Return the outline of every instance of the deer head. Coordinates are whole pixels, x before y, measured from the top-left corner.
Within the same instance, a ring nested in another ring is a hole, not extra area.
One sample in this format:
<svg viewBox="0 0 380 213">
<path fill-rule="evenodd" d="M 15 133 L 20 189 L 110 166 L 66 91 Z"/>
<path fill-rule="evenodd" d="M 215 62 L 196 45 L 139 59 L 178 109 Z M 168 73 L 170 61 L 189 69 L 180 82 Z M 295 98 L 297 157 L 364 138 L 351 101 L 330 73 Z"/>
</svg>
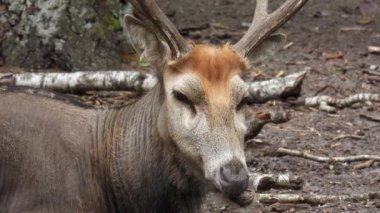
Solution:
<svg viewBox="0 0 380 213">
<path fill-rule="evenodd" d="M 270 35 L 302 7 L 306 0 L 288 0 L 271 14 L 267 13 L 268 0 L 257 0 L 255 13 L 253 21 L 248 31 L 242 39 L 233 46 L 228 45 L 218 46 L 203 44 L 192 44 L 185 41 L 173 25 L 158 7 L 153 0 L 129 0 L 134 9 L 134 16 L 126 15 L 125 20 L 131 40 L 137 51 L 140 51 L 142 57 L 146 58 L 156 70 L 161 82 L 165 99 L 160 113 L 158 127 L 161 137 L 177 149 L 197 171 L 199 177 L 210 181 L 218 189 L 230 196 L 238 194 L 245 190 L 248 184 L 248 173 L 245 161 L 243 142 L 247 127 L 245 125 L 245 111 L 247 103 L 248 87 L 238 75 L 248 68 L 253 61 L 262 59 L 267 55 L 271 55 L 285 43 L 285 36 L 281 34 Z"/>
</svg>

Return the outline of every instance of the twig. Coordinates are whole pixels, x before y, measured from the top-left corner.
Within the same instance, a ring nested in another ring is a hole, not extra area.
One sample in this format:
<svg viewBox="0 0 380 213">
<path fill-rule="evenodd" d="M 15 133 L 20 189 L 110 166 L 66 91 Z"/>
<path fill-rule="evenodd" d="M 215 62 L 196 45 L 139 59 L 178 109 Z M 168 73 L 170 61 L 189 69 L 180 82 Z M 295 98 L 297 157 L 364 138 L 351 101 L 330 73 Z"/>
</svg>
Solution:
<svg viewBox="0 0 380 213">
<path fill-rule="evenodd" d="M 327 195 L 305 194 L 273 194 L 255 193 L 250 190 L 247 190 L 235 198 L 232 198 L 234 201 L 243 206 L 250 204 L 254 200 L 257 202 L 269 204 L 276 203 L 307 203 L 313 205 L 323 204 L 340 201 L 347 201 L 358 202 L 362 201 L 380 199 L 380 192 L 371 192 L 362 194 L 352 195 Z"/>
<path fill-rule="evenodd" d="M 286 44 L 283 46 L 283 49 L 285 50 L 294 45 L 294 42 L 290 42 Z"/>
<path fill-rule="evenodd" d="M 380 76 L 367 76 L 366 79 L 372 81 L 380 81 Z"/>
<path fill-rule="evenodd" d="M 310 204 L 302 203 L 275 203 L 270 205 L 270 211 L 273 212 L 297 212 L 304 211 L 310 209 Z"/>
<path fill-rule="evenodd" d="M 374 163 L 374 160 L 368 160 L 368 161 L 356 164 L 351 167 L 354 169 L 362 169 L 371 167 Z"/>
<path fill-rule="evenodd" d="M 304 181 L 298 176 L 290 175 L 289 173 L 281 174 L 265 174 L 254 173 L 250 174 L 250 180 L 252 183 L 253 187 L 256 192 L 268 190 L 272 188 L 283 188 L 298 189 L 302 188 L 303 183 Z"/>
<path fill-rule="evenodd" d="M 366 28 L 358 26 L 354 26 L 350 27 L 342 27 L 341 26 L 340 31 L 346 32 L 355 31 L 365 31 L 366 29 Z"/>
<path fill-rule="evenodd" d="M 338 52 L 325 53 L 324 51 L 323 56 L 325 59 L 326 60 L 330 60 L 341 59 L 343 58 L 345 54 L 341 51 L 336 51 Z"/>
<path fill-rule="evenodd" d="M 305 152 L 283 148 L 279 148 L 276 152 L 277 154 L 294 156 L 299 157 L 301 157 L 310 160 L 320 162 L 348 162 L 363 161 L 372 160 L 376 161 L 380 161 L 380 156 L 374 155 L 360 155 L 341 157 L 327 157 L 314 155 L 307 152 Z"/>
<path fill-rule="evenodd" d="M 344 201 L 352 201 L 356 202 L 363 201 L 371 199 L 380 199 L 380 192 L 371 192 L 367 193 L 355 195 L 321 195 L 307 194 L 309 195 L 303 194 L 255 194 L 255 200 L 262 203 L 307 203 L 315 205 L 318 204 L 323 204 L 331 202 Z"/>
<path fill-rule="evenodd" d="M 380 54 L 380 46 L 368 46 L 368 48 L 367 48 L 369 53 L 376 54 Z"/>
<path fill-rule="evenodd" d="M 376 93 L 360 93 L 344 98 L 335 98 L 328 96 L 322 96 L 308 97 L 303 101 L 299 103 L 303 102 L 305 106 L 312 107 L 319 107 L 319 109 L 328 112 L 334 112 L 336 111 L 336 107 L 341 108 L 348 107 L 356 103 L 364 102 L 369 101 L 373 101 L 380 102 L 380 94 Z"/>
<path fill-rule="evenodd" d="M 338 140 L 346 138 L 350 138 L 358 140 L 364 139 L 365 137 L 357 135 L 340 135 L 332 139 L 335 140 L 333 141 Z"/>
<path fill-rule="evenodd" d="M 365 73 L 371 75 L 380 76 L 380 72 L 375 71 L 365 70 L 366 71 L 362 71 Z"/>
<path fill-rule="evenodd" d="M 367 119 L 368 120 L 376 122 L 380 122 L 380 117 L 377 117 L 364 114 L 360 114 L 360 117 L 363 118 Z"/>
<path fill-rule="evenodd" d="M 283 127 L 279 128 L 275 126 L 272 126 L 270 127 L 276 129 L 276 131 L 282 131 L 295 132 L 306 133 L 304 134 L 309 133 L 313 133 L 319 136 L 320 137 L 321 137 L 321 133 L 319 131 L 312 127 L 307 127 L 307 131 L 306 129 L 301 129 L 289 128 L 285 128 Z"/>
</svg>

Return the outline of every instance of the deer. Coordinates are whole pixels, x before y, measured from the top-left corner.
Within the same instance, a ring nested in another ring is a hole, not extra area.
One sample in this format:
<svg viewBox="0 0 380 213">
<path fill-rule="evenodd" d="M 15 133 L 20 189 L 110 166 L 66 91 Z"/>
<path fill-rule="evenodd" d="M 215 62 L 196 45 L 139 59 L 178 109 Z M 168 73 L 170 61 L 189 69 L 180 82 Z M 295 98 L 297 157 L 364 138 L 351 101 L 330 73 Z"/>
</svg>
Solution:
<svg viewBox="0 0 380 213">
<path fill-rule="evenodd" d="M 307 0 L 287 0 L 275 11 L 268 13 L 268 0 L 257 0 L 253 21 L 246 34 L 234 45 L 197 44 L 185 40 L 159 7 L 154 0 L 130 0 L 134 14 L 124 16 L 125 26 L 130 35 L 130 39 L 137 52 L 151 64 L 159 81 L 155 87 L 141 98 L 117 108 L 98 108 L 84 107 L 57 94 L 39 90 L 10 88 L 0 91 L 0 210 L 4 212 L 197 212 L 207 191 L 216 189 L 228 197 L 238 196 L 247 189 L 249 182 L 248 170 L 244 153 L 244 137 L 249 134 L 245 112 L 248 108 L 247 86 L 240 76 L 253 62 L 272 55 L 283 46 L 286 39 L 284 34 L 272 34 L 295 14 L 305 4 Z"/>
</svg>

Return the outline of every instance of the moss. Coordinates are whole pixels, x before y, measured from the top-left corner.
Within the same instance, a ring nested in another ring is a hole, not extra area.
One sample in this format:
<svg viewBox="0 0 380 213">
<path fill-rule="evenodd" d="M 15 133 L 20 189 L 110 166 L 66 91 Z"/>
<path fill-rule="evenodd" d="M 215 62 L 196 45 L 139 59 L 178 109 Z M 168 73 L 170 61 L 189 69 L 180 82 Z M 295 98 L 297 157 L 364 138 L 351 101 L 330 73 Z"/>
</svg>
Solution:
<svg viewBox="0 0 380 213">
<path fill-rule="evenodd" d="M 104 41 L 108 39 L 106 38 L 112 36 L 112 33 L 122 28 L 118 20 L 110 14 L 107 14 L 103 16 L 100 16 L 99 25 L 95 26 L 94 25 L 93 31 L 95 38 L 99 40 Z"/>
<path fill-rule="evenodd" d="M 95 35 L 96 39 L 103 41 L 106 40 L 106 33 L 103 27 L 101 26 L 96 26 L 95 28 L 94 26 Z"/>
<path fill-rule="evenodd" d="M 101 18 L 101 24 L 104 30 L 107 31 L 113 31 L 117 30 L 121 28 L 121 26 L 118 19 L 117 19 L 111 14 L 107 14 Z"/>
</svg>

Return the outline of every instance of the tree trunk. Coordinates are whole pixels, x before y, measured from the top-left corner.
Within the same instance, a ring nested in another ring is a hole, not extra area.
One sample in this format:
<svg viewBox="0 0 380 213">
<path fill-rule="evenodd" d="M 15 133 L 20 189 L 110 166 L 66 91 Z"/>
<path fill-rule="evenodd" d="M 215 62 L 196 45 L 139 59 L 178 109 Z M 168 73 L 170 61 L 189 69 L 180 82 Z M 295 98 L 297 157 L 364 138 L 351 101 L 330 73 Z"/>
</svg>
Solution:
<svg viewBox="0 0 380 213">
<path fill-rule="evenodd" d="M 29 68 L 54 68 L 62 70 L 70 70 L 117 69 L 121 68 L 121 54 L 128 49 L 121 25 L 120 19 L 126 14 L 127 8 L 126 0 L 2 0 L 0 4 L 0 56 L 8 66 L 15 66 Z"/>
</svg>

